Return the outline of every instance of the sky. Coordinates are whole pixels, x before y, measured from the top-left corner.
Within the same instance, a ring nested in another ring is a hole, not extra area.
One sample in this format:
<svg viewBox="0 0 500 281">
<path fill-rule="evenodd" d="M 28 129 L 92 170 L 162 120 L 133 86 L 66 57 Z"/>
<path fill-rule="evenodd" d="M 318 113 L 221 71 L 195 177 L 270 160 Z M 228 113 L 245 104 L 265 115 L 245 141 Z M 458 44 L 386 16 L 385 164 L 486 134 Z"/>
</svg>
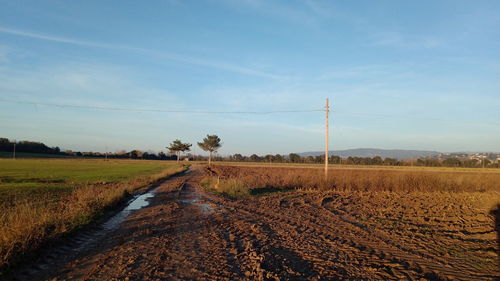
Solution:
<svg viewBox="0 0 500 281">
<path fill-rule="evenodd" d="M 308 0 L 286 1 L 263 0 L 131 1 L 48 1 L 0 0 L 0 137 L 18 140 L 32 140 L 77 151 L 111 151 L 136 149 L 159 151 L 176 139 L 195 144 L 208 134 L 217 134 L 222 140 L 221 154 L 271 154 L 323 150 L 325 119 L 325 98 L 330 98 L 330 149 L 369 148 L 434 150 L 443 152 L 464 151 L 500 151 L 500 1 L 334 1 Z M 287 111 L 311 111 L 266 114 L 198 113 L 192 111 L 244 112 Z M 103 110 L 98 108 L 142 109 L 146 111 Z M 54 106 L 50 104 L 88 106 L 83 108 Z M 186 112 L 152 112 L 147 110 L 177 110 Z M 193 153 L 202 152 L 193 144 Z"/>
</svg>

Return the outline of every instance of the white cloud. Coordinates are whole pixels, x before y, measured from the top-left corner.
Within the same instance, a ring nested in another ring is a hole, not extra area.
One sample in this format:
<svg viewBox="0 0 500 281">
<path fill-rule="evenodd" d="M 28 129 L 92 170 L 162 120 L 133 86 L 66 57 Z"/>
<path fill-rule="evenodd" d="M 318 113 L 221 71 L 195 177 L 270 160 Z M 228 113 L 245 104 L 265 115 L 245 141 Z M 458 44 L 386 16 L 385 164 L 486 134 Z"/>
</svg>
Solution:
<svg viewBox="0 0 500 281">
<path fill-rule="evenodd" d="M 159 51 L 143 48 L 111 44 L 81 40 L 50 35 L 30 32 L 15 29 L 0 27 L 0 33 L 2 33 L 36 39 L 55 42 L 80 46 L 118 50 L 130 52 L 137 52 L 148 55 L 167 60 L 185 63 L 213 68 L 241 74 L 266 78 L 280 80 L 285 80 L 289 78 L 287 76 L 275 74 L 235 64 L 214 60 L 182 55 L 169 52 Z"/>
<path fill-rule="evenodd" d="M 136 105 L 140 104 L 145 106 L 154 104 L 148 100 L 155 99 L 154 105 L 168 104 L 172 106 L 178 106 L 182 103 L 172 94 L 164 90 L 139 86 L 132 71 L 123 68 L 110 65 L 84 64 L 78 63 L 67 63 L 59 65 L 48 66 L 26 70 L 0 69 L 0 90 L 3 98 L 19 100 L 87 105 L 111 106 L 126 106 L 131 104 Z"/>
<path fill-rule="evenodd" d="M 28 32 L 10 28 L 0 27 L 0 32 L 3 33 L 30 38 L 56 42 L 70 44 L 75 45 L 95 47 L 102 48 L 117 48 L 117 46 L 88 41 L 77 40 L 73 39 L 55 36 L 36 33 Z"/>
</svg>

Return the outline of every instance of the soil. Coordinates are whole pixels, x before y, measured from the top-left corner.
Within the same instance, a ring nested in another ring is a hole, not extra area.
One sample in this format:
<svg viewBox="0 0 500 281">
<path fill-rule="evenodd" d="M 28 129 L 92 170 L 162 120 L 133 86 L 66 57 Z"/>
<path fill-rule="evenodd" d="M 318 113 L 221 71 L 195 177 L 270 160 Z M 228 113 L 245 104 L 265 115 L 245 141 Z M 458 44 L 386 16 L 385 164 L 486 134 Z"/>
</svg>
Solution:
<svg viewBox="0 0 500 281">
<path fill-rule="evenodd" d="M 11 278 L 17 280 L 339 280 L 496 280 L 500 279 L 497 238 L 494 228 L 494 217 L 484 205 L 484 194 L 414 193 L 401 194 L 386 192 L 283 192 L 244 199 L 230 199 L 205 192 L 198 184 L 205 174 L 200 167 L 194 167 L 191 172 L 165 181 L 157 190 L 149 205 L 130 214 L 114 229 L 96 238 L 83 249 L 76 251 L 66 245 L 67 250 L 55 249 L 41 257 L 46 261 L 38 261 L 16 272 Z"/>
</svg>

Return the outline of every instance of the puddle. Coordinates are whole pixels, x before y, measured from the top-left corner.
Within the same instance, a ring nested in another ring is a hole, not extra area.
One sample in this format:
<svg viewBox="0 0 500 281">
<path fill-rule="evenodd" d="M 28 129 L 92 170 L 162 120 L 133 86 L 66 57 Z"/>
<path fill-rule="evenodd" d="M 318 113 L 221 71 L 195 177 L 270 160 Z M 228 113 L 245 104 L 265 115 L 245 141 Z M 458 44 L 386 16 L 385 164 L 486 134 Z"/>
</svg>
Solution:
<svg viewBox="0 0 500 281">
<path fill-rule="evenodd" d="M 178 201 L 182 204 L 191 204 L 196 206 L 199 207 L 203 214 L 208 214 L 213 212 L 213 208 L 210 204 L 206 203 L 201 203 L 199 199 L 200 198 L 191 198 L 193 199 L 188 199 L 180 200 Z"/>
<path fill-rule="evenodd" d="M 103 223 L 98 226 L 98 230 L 89 235 L 83 235 L 83 237 L 78 238 L 81 245 L 77 248 L 84 248 L 87 244 L 91 243 L 96 240 L 105 235 L 110 231 L 118 227 L 126 218 L 129 215 L 134 211 L 138 210 L 145 207 L 149 205 L 150 203 L 149 199 L 154 197 L 159 186 L 152 189 L 147 192 L 140 195 L 135 196 L 126 203 L 126 207 Z M 191 170 L 187 170 L 182 173 L 183 175 L 188 174 Z"/>
<path fill-rule="evenodd" d="M 213 209 L 211 205 L 210 204 L 202 203 L 199 203 L 195 205 L 198 205 L 203 213 L 212 213 L 213 211 Z"/>
<path fill-rule="evenodd" d="M 149 199 L 155 196 L 156 187 L 155 189 L 149 191 L 131 200 L 125 208 L 117 214 L 110 218 L 108 221 L 103 224 L 103 228 L 107 230 L 112 229 L 116 227 L 133 211 L 140 209 L 149 205 L 150 204 Z"/>
<path fill-rule="evenodd" d="M 149 199 L 155 196 L 157 187 L 141 195 L 135 197 L 130 200 L 125 208 L 117 214 L 112 217 L 101 226 L 106 230 L 110 230 L 117 227 L 121 223 L 122 223 L 127 216 L 133 211 L 140 209 L 149 205 L 150 204 Z M 192 172 L 189 169 L 181 173 L 184 175 Z"/>
<path fill-rule="evenodd" d="M 180 195 L 180 199 L 176 200 L 182 204 L 191 205 L 198 207 L 203 214 L 209 214 L 214 212 L 213 206 L 211 204 L 205 203 L 203 202 L 206 202 L 202 197 L 198 190 L 188 185 L 187 189 L 181 191 Z"/>
</svg>

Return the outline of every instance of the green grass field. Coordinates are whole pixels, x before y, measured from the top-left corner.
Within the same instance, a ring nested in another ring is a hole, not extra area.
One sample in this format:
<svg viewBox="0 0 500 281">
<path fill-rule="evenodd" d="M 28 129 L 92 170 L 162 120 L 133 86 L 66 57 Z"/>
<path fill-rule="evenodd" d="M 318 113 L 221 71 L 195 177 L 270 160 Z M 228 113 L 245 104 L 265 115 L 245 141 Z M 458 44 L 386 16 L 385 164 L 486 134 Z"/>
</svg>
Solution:
<svg viewBox="0 0 500 281">
<path fill-rule="evenodd" d="M 151 175 L 160 173 L 166 169 L 177 168 L 171 162 L 157 161 L 115 160 L 111 161 L 95 160 L 57 159 L 18 159 L 14 160 L 6 159 L 0 159 L 0 205 L 11 204 L 15 204 L 22 201 L 35 199 L 39 201 L 46 201 L 39 199 L 59 197 L 80 187 L 95 184 L 108 184 L 127 181 L 138 177 Z"/>
<path fill-rule="evenodd" d="M 185 169 L 174 162 L 166 161 L 124 160 L 116 160 L 48 159 L 0 159 L 0 268 L 10 264 L 13 259 L 35 249 L 45 241 L 71 231 L 90 222 L 102 214 L 103 210 L 117 203 L 127 195 L 147 186 L 158 179 L 172 175 Z"/>
</svg>

